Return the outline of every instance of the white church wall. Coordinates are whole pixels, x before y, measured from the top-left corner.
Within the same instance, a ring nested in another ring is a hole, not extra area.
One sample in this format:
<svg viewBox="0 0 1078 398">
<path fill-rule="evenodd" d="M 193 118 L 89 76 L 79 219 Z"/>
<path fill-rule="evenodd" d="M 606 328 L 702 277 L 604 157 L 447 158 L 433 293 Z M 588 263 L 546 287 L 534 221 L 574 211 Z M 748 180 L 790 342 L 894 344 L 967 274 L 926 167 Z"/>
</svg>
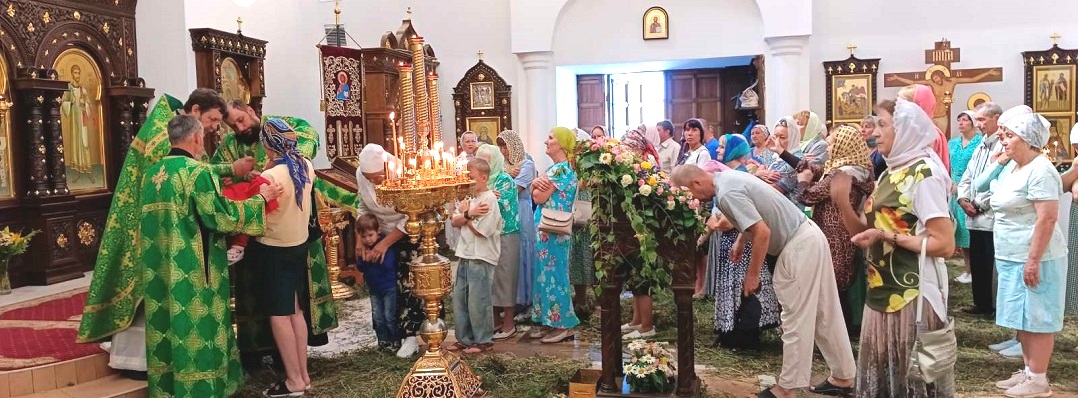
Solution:
<svg viewBox="0 0 1078 398">
<path fill-rule="evenodd" d="M 316 44 L 324 35 L 325 25 L 333 23 L 333 2 L 310 0 L 255 0 L 253 6 L 241 7 L 231 0 L 141 0 L 137 16 L 140 70 L 150 86 L 183 98 L 196 87 L 194 60 L 188 29 L 208 27 L 226 31 L 236 31 L 236 17 L 243 17 L 243 33 L 268 41 L 265 70 L 267 95 L 263 106 L 267 114 L 289 115 L 307 119 L 320 134 L 324 134 L 324 120 L 319 108 L 319 68 Z M 467 70 L 477 62 L 476 51 L 484 51 L 484 61 L 496 69 L 514 89 L 513 104 L 519 103 L 517 77 L 522 71 L 516 58 L 510 51 L 508 2 L 486 0 L 463 0 L 451 2 L 424 2 L 418 6 L 412 1 L 359 2 L 346 0 L 342 2 L 342 22 L 351 36 L 362 46 L 373 47 L 385 31 L 396 31 L 405 15 L 405 7 L 413 6 L 413 23 L 433 47 L 441 63 L 439 69 L 444 138 L 448 145 L 455 145 L 452 89 Z M 323 150 L 313 161 L 317 167 L 326 167 L 328 163 Z M 518 125 L 521 121 L 514 105 L 514 121 Z"/>
<path fill-rule="evenodd" d="M 1045 0 L 1034 3 L 1008 0 L 988 0 L 975 3 L 921 0 L 883 6 L 879 3 L 854 0 L 815 1 L 814 29 L 810 45 L 811 109 L 822 115 L 825 110 L 825 78 L 822 62 L 846 59 L 849 54 L 845 47 L 851 42 L 857 46 L 856 55 L 860 58 L 881 58 L 878 99 L 895 98 L 898 88 L 883 88 L 884 73 L 925 71 L 930 65 L 924 63 L 924 51 L 942 38 L 949 39 L 953 47 L 961 48 L 961 61 L 951 66 L 957 69 L 1003 67 L 1003 82 L 956 85 L 952 118 L 965 109 L 968 98 L 974 93 L 985 92 L 1005 108 L 1023 103 L 1024 71 L 1020 53 L 1029 50 L 1045 50 L 1053 45 L 1049 37 L 1055 31 L 1063 36 L 1059 45 L 1065 48 L 1078 48 L 1078 27 L 1066 19 L 1050 19 L 1048 15 L 1078 15 L 1078 2 L 1071 0 Z"/>
<path fill-rule="evenodd" d="M 140 0 L 136 8 L 137 21 L 136 42 L 140 76 L 144 78 L 148 86 L 155 88 L 155 94 L 159 96 L 164 92 L 185 100 L 195 83 L 194 66 L 194 58 L 189 42 L 189 35 L 185 25 L 184 2 L 173 0 Z"/>
</svg>

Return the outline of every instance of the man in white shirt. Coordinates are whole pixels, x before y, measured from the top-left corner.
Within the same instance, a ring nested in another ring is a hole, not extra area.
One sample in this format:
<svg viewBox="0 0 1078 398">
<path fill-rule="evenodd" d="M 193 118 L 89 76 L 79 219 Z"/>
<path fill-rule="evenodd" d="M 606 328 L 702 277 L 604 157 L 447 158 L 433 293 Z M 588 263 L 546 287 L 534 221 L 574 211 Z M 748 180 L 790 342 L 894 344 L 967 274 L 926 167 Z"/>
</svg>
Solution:
<svg viewBox="0 0 1078 398">
<path fill-rule="evenodd" d="M 656 148 L 659 154 L 659 161 L 661 169 L 670 172 L 676 164 L 681 152 L 681 145 L 672 138 L 674 133 L 672 123 L 668 120 L 664 120 L 656 124 L 659 136 L 659 143 Z"/>
</svg>

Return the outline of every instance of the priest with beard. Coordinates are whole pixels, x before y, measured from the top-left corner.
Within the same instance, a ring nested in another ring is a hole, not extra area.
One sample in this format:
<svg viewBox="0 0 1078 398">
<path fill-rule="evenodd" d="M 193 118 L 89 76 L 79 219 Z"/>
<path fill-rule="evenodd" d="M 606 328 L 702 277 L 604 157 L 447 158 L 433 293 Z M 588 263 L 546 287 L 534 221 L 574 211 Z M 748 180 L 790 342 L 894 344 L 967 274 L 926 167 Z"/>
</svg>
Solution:
<svg viewBox="0 0 1078 398">
<path fill-rule="evenodd" d="M 226 183 L 244 181 L 256 174 L 229 173 L 229 164 L 247 157 L 253 158 L 254 171 L 266 170 L 269 160 L 259 139 L 263 122 L 269 118 L 277 118 L 285 122 L 297 134 L 297 148 L 301 155 L 310 160 L 316 156 L 319 144 L 317 132 L 303 119 L 285 116 L 266 116 L 259 118 L 252 107 L 238 99 L 229 103 L 224 122 L 231 130 L 224 133 L 220 143 L 210 161 Z M 245 366 L 261 366 L 267 357 L 272 358 L 274 366 L 281 368 L 280 357 L 270 328 L 269 319 L 260 309 L 255 280 L 261 266 L 242 259 L 233 265 L 235 308 L 238 346 Z M 327 263 L 320 233 L 310 235 L 307 261 L 309 281 L 299 300 L 308 326 L 308 345 L 320 346 L 328 343 L 327 331 L 337 327 L 337 315 L 329 278 Z M 320 179 L 316 179 L 313 184 L 314 195 L 320 199 L 311 201 L 316 204 L 311 214 L 316 216 L 320 202 L 355 212 L 356 194 Z"/>
<path fill-rule="evenodd" d="M 130 378 L 145 380 L 147 371 L 144 309 L 142 305 L 145 287 L 144 274 L 146 267 L 139 259 L 139 249 L 137 245 L 144 202 L 142 194 L 146 170 L 169 154 L 171 148 L 167 127 L 170 120 L 178 114 L 190 115 L 198 120 L 204 135 L 217 131 L 227 109 L 225 101 L 212 89 L 200 88 L 193 91 L 185 103 L 165 93 L 152 108 L 131 144 L 122 167 L 106 222 L 83 315 L 81 319 L 77 341 L 83 343 L 112 340 L 102 345 L 110 354 L 109 366 Z M 225 166 L 234 174 L 248 173 L 253 165 L 253 158 L 241 158 Z"/>
</svg>

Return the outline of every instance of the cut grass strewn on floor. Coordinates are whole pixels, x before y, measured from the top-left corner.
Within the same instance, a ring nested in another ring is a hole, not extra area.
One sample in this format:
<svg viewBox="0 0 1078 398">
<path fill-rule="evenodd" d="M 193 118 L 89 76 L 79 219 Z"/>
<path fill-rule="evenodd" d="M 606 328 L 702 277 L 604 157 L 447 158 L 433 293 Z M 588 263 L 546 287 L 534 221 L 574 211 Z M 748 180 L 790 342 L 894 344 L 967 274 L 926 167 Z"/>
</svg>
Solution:
<svg viewBox="0 0 1078 398">
<path fill-rule="evenodd" d="M 389 353 L 372 350 L 353 351 L 332 359 L 312 359 L 309 366 L 313 384 L 313 390 L 305 395 L 309 397 L 344 398 L 377 398 L 394 397 L 404 377 L 414 363 L 414 359 L 400 359 Z M 490 355 L 464 358 L 474 371 L 482 377 L 484 390 L 488 392 L 488 397 L 525 398 L 549 398 L 553 392 L 565 392 L 568 388 L 568 382 L 577 369 L 588 366 L 587 361 L 547 357 L 518 358 L 510 354 Z M 248 379 L 246 387 L 236 396 L 240 398 L 262 397 L 262 392 L 284 375 L 275 375 L 267 370 L 253 375 Z"/>
</svg>

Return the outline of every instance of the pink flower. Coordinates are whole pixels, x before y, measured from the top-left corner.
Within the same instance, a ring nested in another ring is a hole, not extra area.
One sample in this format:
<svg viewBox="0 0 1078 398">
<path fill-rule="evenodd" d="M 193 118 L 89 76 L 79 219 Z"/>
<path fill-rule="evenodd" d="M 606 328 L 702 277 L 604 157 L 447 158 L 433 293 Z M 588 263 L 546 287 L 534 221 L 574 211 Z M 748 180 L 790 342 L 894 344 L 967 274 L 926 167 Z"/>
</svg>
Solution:
<svg viewBox="0 0 1078 398">
<path fill-rule="evenodd" d="M 700 202 L 698 199 L 694 199 L 689 202 L 689 208 L 692 210 L 696 210 L 699 206 Z"/>
<path fill-rule="evenodd" d="M 600 146 L 596 143 L 592 145 L 591 148 L 592 151 L 596 151 L 600 149 Z"/>
<path fill-rule="evenodd" d="M 641 167 L 638 165 L 634 165 L 634 171 L 638 173 L 641 172 Z"/>
<path fill-rule="evenodd" d="M 656 192 L 658 195 L 662 195 L 664 192 L 664 190 L 662 186 L 659 186 L 656 191 Z"/>
<path fill-rule="evenodd" d="M 645 182 L 643 179 L 639 179 L 638 181 L 638 185 L 641 186 L 642 186 L 646 183 Z"/>
<path fill-rule="evenodd" d="M 667 201 L 674 201 L 675 199 L 673 195 L 669 195 L 671 196 L 668 196 Z"/>
</svg>

